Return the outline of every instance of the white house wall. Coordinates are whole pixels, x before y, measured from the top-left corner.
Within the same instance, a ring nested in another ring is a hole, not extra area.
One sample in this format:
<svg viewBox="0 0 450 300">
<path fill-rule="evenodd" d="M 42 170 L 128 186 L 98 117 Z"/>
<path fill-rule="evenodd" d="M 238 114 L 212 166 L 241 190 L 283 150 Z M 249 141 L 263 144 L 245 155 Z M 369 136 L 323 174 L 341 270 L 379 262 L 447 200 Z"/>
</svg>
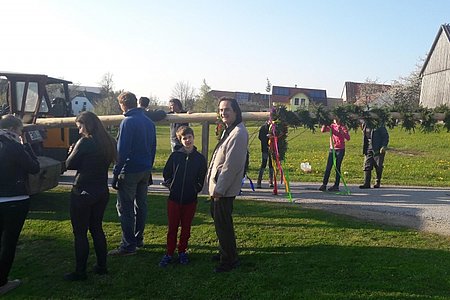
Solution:
<svg viewBox="0 0 450 300">
<path fill-rule="evenodd" d="M 441 71 L 450 69 L 450 42 L 446 35 L 444 31 L 442 30 L 439 38 L 428 61 L 426 68 L 423 73 L 424 76 Z"/>
<path fill-rule="evenodd" d="M 425 107 L 432 108 L 443 104 L 450 105 L 450 70 L 447 70 L 427 75 L 422 78 L 422 84 L 420 98 L 420 104 Z"/>
<path fill-rule="evenodd" d="M 88 98 L 84 97 L 77 96 L 71 100 L 72 106 L 72 110 L 74 115 L 78 115 L 82 110 L 83 112 L 83 107 L 85 106 L 85 109 L 84 110 L 89 111 L 93 111 L 94 109 L 93 105 L 92 104 L 89 100 Z"/>
<path fill-rule="evenodd" d="M 442 30 L 434 48 L 433 48 L 423 73 L 420 98 L 420 104 L 426 107 L 433 108 L 443 104 L 450 105 L 450 42 L 444 30 Z"/>
</svg>

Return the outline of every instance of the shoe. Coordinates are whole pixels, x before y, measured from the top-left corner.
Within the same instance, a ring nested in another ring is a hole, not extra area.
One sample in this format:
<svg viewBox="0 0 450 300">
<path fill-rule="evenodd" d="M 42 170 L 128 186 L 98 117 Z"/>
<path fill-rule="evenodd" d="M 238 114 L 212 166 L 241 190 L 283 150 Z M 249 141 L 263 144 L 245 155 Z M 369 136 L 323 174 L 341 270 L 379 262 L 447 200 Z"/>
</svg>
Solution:
<svg viewBox="0 0 450 300">
<path fill-rule="evenodd" d="M 380 183 L 377 183 L 372 187 L 376 188 L 380 188 Z"/>
<path fill-rule="evenodd" d="M 339 191 L 339 187 L 338 186 L 334 186 L 334 184 L 332 187 L 328 188 L 328 191 L 333 192 L 338 192 Z"/>
<path fill-rule="evenodd" d="M 234 269 L 240 266 L 241 265 L 240 260 L 236 260 L 233 264 L 229 265 L 230 264 L 219 264 L 215 269 L 214 267 L 214 272 L 216 273 L 220 273 L 229 272 Z"/>
<path fill-rule="evenodd" d="M 365 185 L 360 185 L 359 188 L 362 189 L 370 189 L 370 185 L 367 185 L 363 184 Z"/>
<path fill-rule="evenodd" d="M 162 267 L 167 267 L 167 265 L 171 263 L 172 259 L 172 256 L 166 254 L 166 256 L 165 254 L 159 263 L 159 266 Z"/>
<path fill-rule="evenodd" d="M 108 271 L 106 267 L 99 267 L 96 263 L 93 267 L 93 273 L 99 275 L 104 275 L 108 274 Z"/>
<path fill-rule="evenodd" d="M 126 256 L 135 255 L 136 253 L 136 251 L 132 251 L 132 252 L 124 250 L 119 247 L 119 248 L 111 250 L 108 253 L 108 255 L 113 256 Z"/>
<path fill-rule="evenodd" d="M 69 281 L 83 281 L 87 279 L 87 277 L 86 273 L 72 272 L 73 273 L 68 273 L 64 275 L 64 280 Z"/>
<path fill-rule="evenodd" d="M 215 272 L 213 273 L 219 273 L 230 272 L 233 268 L 230 266 L 226 264 L 221 264 L 216 267 L 215 267 L 213 271 Z"/>
<path fill-rule="evenodd" d="M 220 257 L 220 253 L 216 253 L 218 254 L 214 254 L 211 258 L 212 261 L 220 261 L 221 255 Z"/>
<path fill-rule="evenodd" d="M 326 189 L 326 185 L 322 185 L 319 187 L 319 191 L 325 191 Z"/>
<path fill-rule="evenodd" d="M 144 248 L 144 244 L 142 240 L 141 242 L 138 242 L 136 248 Z"/>
<path fill-rule="evenodd" d="M 269 187 L 272 188 L 275 186 L 271 183 L 270 185 L 269 183 Z"/>
<path fill-rule="evenodd" d="M 183 265 L 187 265 L 189 262 L 189 258 L 187 253 L 186 252 L 182 252 L 180 253 L 179 254 L 179 263 Z"/>
<path fill-rule="evenodd" d="M 15 279 L 15 280 L 8 281 L 7 283 L 2 286 L 0 286 L 0 295 L 3 295 L 12 290 L 20 286 L 21 282 L 19 279 Z"/>
</svg>

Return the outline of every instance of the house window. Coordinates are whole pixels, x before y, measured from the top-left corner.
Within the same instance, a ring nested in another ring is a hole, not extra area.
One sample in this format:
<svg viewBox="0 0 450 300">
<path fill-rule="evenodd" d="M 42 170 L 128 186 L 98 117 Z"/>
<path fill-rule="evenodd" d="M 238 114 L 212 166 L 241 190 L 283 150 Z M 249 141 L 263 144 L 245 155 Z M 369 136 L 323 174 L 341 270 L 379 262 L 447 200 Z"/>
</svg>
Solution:
<svg viewBox="0 0 450 300">
<path fill-rule="evenodd" d="M 289 94 L 289 88 L 285 87 L 273 87 L 273 95 L 277 95 L 288 96 Z"/>
<path fill-rule="evenodd" d="M 294 105 L 298 106 L 299 104 L 299 98 L 295 98 L 294 101 Z"/>
<path fill-rule="evenodd" d="M 237 102 L 241 103 L 246 102 L 248 102 L 250 97 L 249 93 L 243 93 L 237 92 L 236 94 L 236 98 Z"/>
<path fill-rule="evenodd" d="M 75 104 L 78 105 L 78 101 L 75 101 Z"/>
<path fill-rule="evenodd" d="M 302 98 L 301 101 L 300 105 L 302 106 L 306 106 L 306 99 Z"/>
<path fill-rule="evenodd" d="M 87 103 L 88 102 L 83 102 L 83 105 L 86 105 Z"/>
</svg>

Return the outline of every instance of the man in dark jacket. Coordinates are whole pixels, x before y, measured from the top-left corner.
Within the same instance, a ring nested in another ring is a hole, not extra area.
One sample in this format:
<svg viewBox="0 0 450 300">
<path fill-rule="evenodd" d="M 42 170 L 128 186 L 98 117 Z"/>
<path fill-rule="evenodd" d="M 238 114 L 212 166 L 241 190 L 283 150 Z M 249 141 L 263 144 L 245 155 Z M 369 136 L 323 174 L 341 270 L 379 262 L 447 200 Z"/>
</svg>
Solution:
<svg viewBox="0 0 450 300">
<path fill-rule="evenodd" d="M 362 124 L 363 136 L 363 154 L 365 155 L 364 162 L 364 184 L 358 187 L 362 189 L 366 189 L 371 187 L 371 177 L 372 169 L 375 168 L 376 174 L 376 182 L 373 188 L 380 188 L 381 181 L 386 150 L 389 142 L 389 135 L 384 125 L 382 124 L 376 128 L 370 128 L 366 121 Z"/>
<path fill-rule="evenodd" d="M 271 158 L 269 156 L 269 138 L 271 135 L 269 131 L 270 127 L 270 123 L 268 120 L 265 124 L 260 127 L 258 137 L 260 141 L 261 145 L 261 149 L 262 159 L 259 172 L 257 183 L 257 188 L 262 188 L 261 184 L 263 175 L 268 162 L 269 164 L 269 187 L 273 187 L 273 177 L 274 171 Z"/>
</svg>

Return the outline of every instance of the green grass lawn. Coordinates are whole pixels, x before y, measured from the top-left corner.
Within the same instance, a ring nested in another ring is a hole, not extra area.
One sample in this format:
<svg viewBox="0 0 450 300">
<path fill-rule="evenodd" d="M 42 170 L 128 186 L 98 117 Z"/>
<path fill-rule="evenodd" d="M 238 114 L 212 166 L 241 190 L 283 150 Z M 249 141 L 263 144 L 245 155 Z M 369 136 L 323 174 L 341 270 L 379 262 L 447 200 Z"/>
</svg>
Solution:
<svg viewBox="0 0 450 300">
<path fill-rule="evenodd" d="M 217 245 L 213 224 L 208 212 L 209 206 L 202 197 L 199 202 L 198 211 L 193 223 L 190 251 L 191 263 L 186 266 L 174 264 L 165 269 L 159 268 L 158 263 L 164 252 L 166 231 L 166 209 L 165 196 L 149 195 L 149 213 L 145 236 L 145 247 L 139 250 L 136 256 L 108 258 L 110 274 L 105 276 L 94 275 L 89 268 L 88 281 L 71 283 L 62 280 L 63 273 L 74 270 L 73 239 L 69 217 L 69 196 L 67 188 L 61 187 L 33 197 L 30 213 L 23 229 L 11 278 L 21 278 L 24 284 L 3 298 L 8 299 L 177 299 L 428 299 L 450 299 L 450 238 L 393 227 L 372 224 L 319 211 L 302 209 L 302 205 L 236 200 L 234 217 L 242 266 L 230 273 L 216 274 L 211 271 L 215 265 L 210 258 L 216 251 Z M 115 248 L 120 241 L 121 231 L 115 208 L 115 194 L 112 194 L 104 219 L 104 223 L 109 249 Z M 88 266 L 96 263 L 92 248 Z"/>
<path fill-rule="evenodd" d="M 390 137 L 389 149 L 386 157 L 383 178 L 383 184 L 401 185 L 436 186 L 446 187 L 450 185 L 450 133 L 445 132 L 424 134 L 419 131 L 410 134 L 397 127 L 389 131 Z M 321 182 L 325 168 L 328 155 L 329 143 L 329 133 L 321 133 L 319 129 L 314 133 L 308 130 L 301 129 L 289 129 L 288 144 L 288 150 L 284 167 L 288 173 L 291 181 L 300 182 Z M 351 140 L 346 143 L 346 152 L 341 171 L 345 172 L 344 177 L 348 183 L 362 183 L 363 174 L 362 167 L 364 157 L 362 153 L 362 134 L 359 130 L 350 132 Z M 261 160 L 260 143 L 257 136 L 259 127 L 255 121 L 247 124 L 250 137 L 249 147 L 250 151 L 250 178 L 256 180 Z M 158 144 L 155 165 L 155 172 L 160 174 L 170 153 L 169 136 L 169 129 L 167 125 L 157 124 L 157 134 Z M 210 155 L 217 142 L 214 132 L 214 125 L 210 125 L 209 149 Z M 201 126 L 194 124 L 197 146 L 201 149 Z M 309 162 L 312 166 L 312 172 L 307 174 L 300 170 L 301 162 Z M 334 171 L 329 181 L 334 182 Z M 266 181 L 268 175 L 266 170 Z"/>
</svg>

